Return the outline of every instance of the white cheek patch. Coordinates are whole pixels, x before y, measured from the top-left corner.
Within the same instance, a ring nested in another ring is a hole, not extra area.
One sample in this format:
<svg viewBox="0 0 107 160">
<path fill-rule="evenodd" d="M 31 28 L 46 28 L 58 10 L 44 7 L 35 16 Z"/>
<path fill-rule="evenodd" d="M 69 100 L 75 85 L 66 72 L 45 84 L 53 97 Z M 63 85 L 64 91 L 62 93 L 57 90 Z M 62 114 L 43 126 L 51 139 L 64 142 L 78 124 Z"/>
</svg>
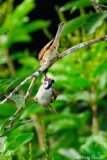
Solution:
<svg viewBox="0 0 107 160">
<path fill-rule="evenodd" d="M 48 85 L 48 81 L 45 86 L 47 89 Z"/>
<path fill-rule="evenodd" d="M 49 84 L 48 85 L 48 81 L 45 81 L 43 85 L 44 85 L 44 88 L 47 88 Z"/>
</svg>

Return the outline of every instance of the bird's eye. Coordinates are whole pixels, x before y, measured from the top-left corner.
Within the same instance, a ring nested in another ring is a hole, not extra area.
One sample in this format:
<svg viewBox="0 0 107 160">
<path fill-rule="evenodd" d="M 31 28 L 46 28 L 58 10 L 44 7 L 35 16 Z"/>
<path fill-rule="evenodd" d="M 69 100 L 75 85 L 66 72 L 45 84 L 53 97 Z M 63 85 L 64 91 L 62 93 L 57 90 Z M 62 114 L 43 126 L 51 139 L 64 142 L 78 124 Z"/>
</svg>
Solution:
<svg viewBox="0 0 107 160">
<path fill-rule="evenodd" d="M 51 83 L 54 83 L 54 80 L 51 80 Z"/>
</svg>

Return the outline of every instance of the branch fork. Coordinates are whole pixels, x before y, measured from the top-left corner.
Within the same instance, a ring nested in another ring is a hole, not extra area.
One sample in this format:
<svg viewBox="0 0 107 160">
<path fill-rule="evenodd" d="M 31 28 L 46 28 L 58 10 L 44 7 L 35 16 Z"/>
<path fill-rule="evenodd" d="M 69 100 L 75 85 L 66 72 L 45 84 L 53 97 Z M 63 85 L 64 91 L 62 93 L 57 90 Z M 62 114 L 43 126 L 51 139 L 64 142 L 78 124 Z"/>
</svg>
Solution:
<svg viewBox="0 0 107 160">
<path fill-rule="evenodd" d="M 25 96 L 24 95 L 25 101 L 26 103 L 26 101 L 29 97 L 31 93 L 35 83 L 41 72 L 45 71 L 47 69 L 52 66 L 55 62 L 64 57 L 64 56 L 69 54 L 74 51 L 89 45 L 97 43 L 103 41 L 107 40 L 107 34 L 106 36 L 98 38 L 99 39 L 95 39 L 85 42 L 84 42 L 72 47 L 61 53 L 60 54 L 60 55 L 54 58 L 53 61 L 46 65 L 41 67 L 35 72 L 30 76 L 25 79 L 25 80 L 20 83 L 21 84 L 17 86 L 2 102 L 0 102 L 0 105 L 4 104 L 11 96 L 12 98 L 12 95 L 18 91 L 26 82 L 32 78 L 33 78 L 33 79 L 29 87 Z M 16 111 L 14 115 L 18 114 L 24 109 L 21 107 L 19 107 L 17 111 Z M 15 121 L 14 119 L 10 124 L 9 127 L 13 126 L 13 125 Z"/>
<path fill-rule="evenodd" d="M 49 68 L 57 61 L 67 55 L 74 51 L 89 45 L 97 43 L 103 41 L 107 40 L 107 34 L 106 36 L 98 38 L 99 39 L 95 39 L 85 42 L 84 42 L 72 47 L 61 53 L 60 54 L 59 56 L 54 58 L 52 62 L 51 62 L 47 65 L 41 67 L 35 72 L 30 76 L 28 76 L 25 80 L 20 83 L 21 84 L 17 86 L 2 102 L 0 102 L 0 105 L 4 104 L 11 96 L 12 98 L 12 95 L 18 91 L 26 82 L 32 78 L 33 78 L 33 79 L 29 87 L 25 96 L 24 95 L 25 100 L 29 97 L 36 81 L 40 74 L 42 72 Z"/>
</svg>

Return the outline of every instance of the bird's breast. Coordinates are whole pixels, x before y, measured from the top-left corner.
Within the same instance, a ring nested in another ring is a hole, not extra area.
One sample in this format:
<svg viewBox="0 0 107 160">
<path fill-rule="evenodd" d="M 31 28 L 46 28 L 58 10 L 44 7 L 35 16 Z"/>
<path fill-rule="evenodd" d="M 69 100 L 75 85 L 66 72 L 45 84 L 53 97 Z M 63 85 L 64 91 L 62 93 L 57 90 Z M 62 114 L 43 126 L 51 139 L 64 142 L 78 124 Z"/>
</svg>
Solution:
<svg viewBox="0 0 107 160">
<path fill-rule="evenodd" d="M 43 106 L 49 105 L 51 100 L 52 94 L 52 89 L 45 90 L 44 88 L 41 88 L 38 92 L 36 96 L 38 100 L 38 103 Z"/>
</svg>

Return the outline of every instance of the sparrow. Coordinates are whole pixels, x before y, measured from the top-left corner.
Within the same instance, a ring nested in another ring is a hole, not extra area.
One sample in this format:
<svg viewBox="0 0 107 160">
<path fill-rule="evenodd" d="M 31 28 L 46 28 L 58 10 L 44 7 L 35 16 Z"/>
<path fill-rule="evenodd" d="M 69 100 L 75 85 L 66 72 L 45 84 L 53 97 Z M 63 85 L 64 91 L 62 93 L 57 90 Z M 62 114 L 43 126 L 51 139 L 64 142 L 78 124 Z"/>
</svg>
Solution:
<svg viewBox="0 0 107 160">
<path fill-rule="evenodd" d="M 56 100 L 57 94 L 57 93 L 53 87 L 54 83 L 54 79 L 49 78 L 46 76 L 43 77 L 41 83 L 42 81 L 42 85 L 40 86 L 36 95 L 33 99 L 33 101 L 37 101 L 41 107 L 43 107 L 47 108 L 52 112 L 56 114 L 57 114 L 56 110 L 49 104 L 52 103 Z"/>
<path fill-rule="evenodd" d="M 64 22 L 60 23 L 60 24 L 54 39 L 52 39 L 49 43 L 45 45 L 43 49 L 39 52 L 38 58 L 40 61 L 40 65 L 41 67 L 50 63 L 55 57 L 55 56 L 59 56 L 58 50 L 59 44 L 59 40 L 60 34 L 64 25 Z"/>
</svg>

